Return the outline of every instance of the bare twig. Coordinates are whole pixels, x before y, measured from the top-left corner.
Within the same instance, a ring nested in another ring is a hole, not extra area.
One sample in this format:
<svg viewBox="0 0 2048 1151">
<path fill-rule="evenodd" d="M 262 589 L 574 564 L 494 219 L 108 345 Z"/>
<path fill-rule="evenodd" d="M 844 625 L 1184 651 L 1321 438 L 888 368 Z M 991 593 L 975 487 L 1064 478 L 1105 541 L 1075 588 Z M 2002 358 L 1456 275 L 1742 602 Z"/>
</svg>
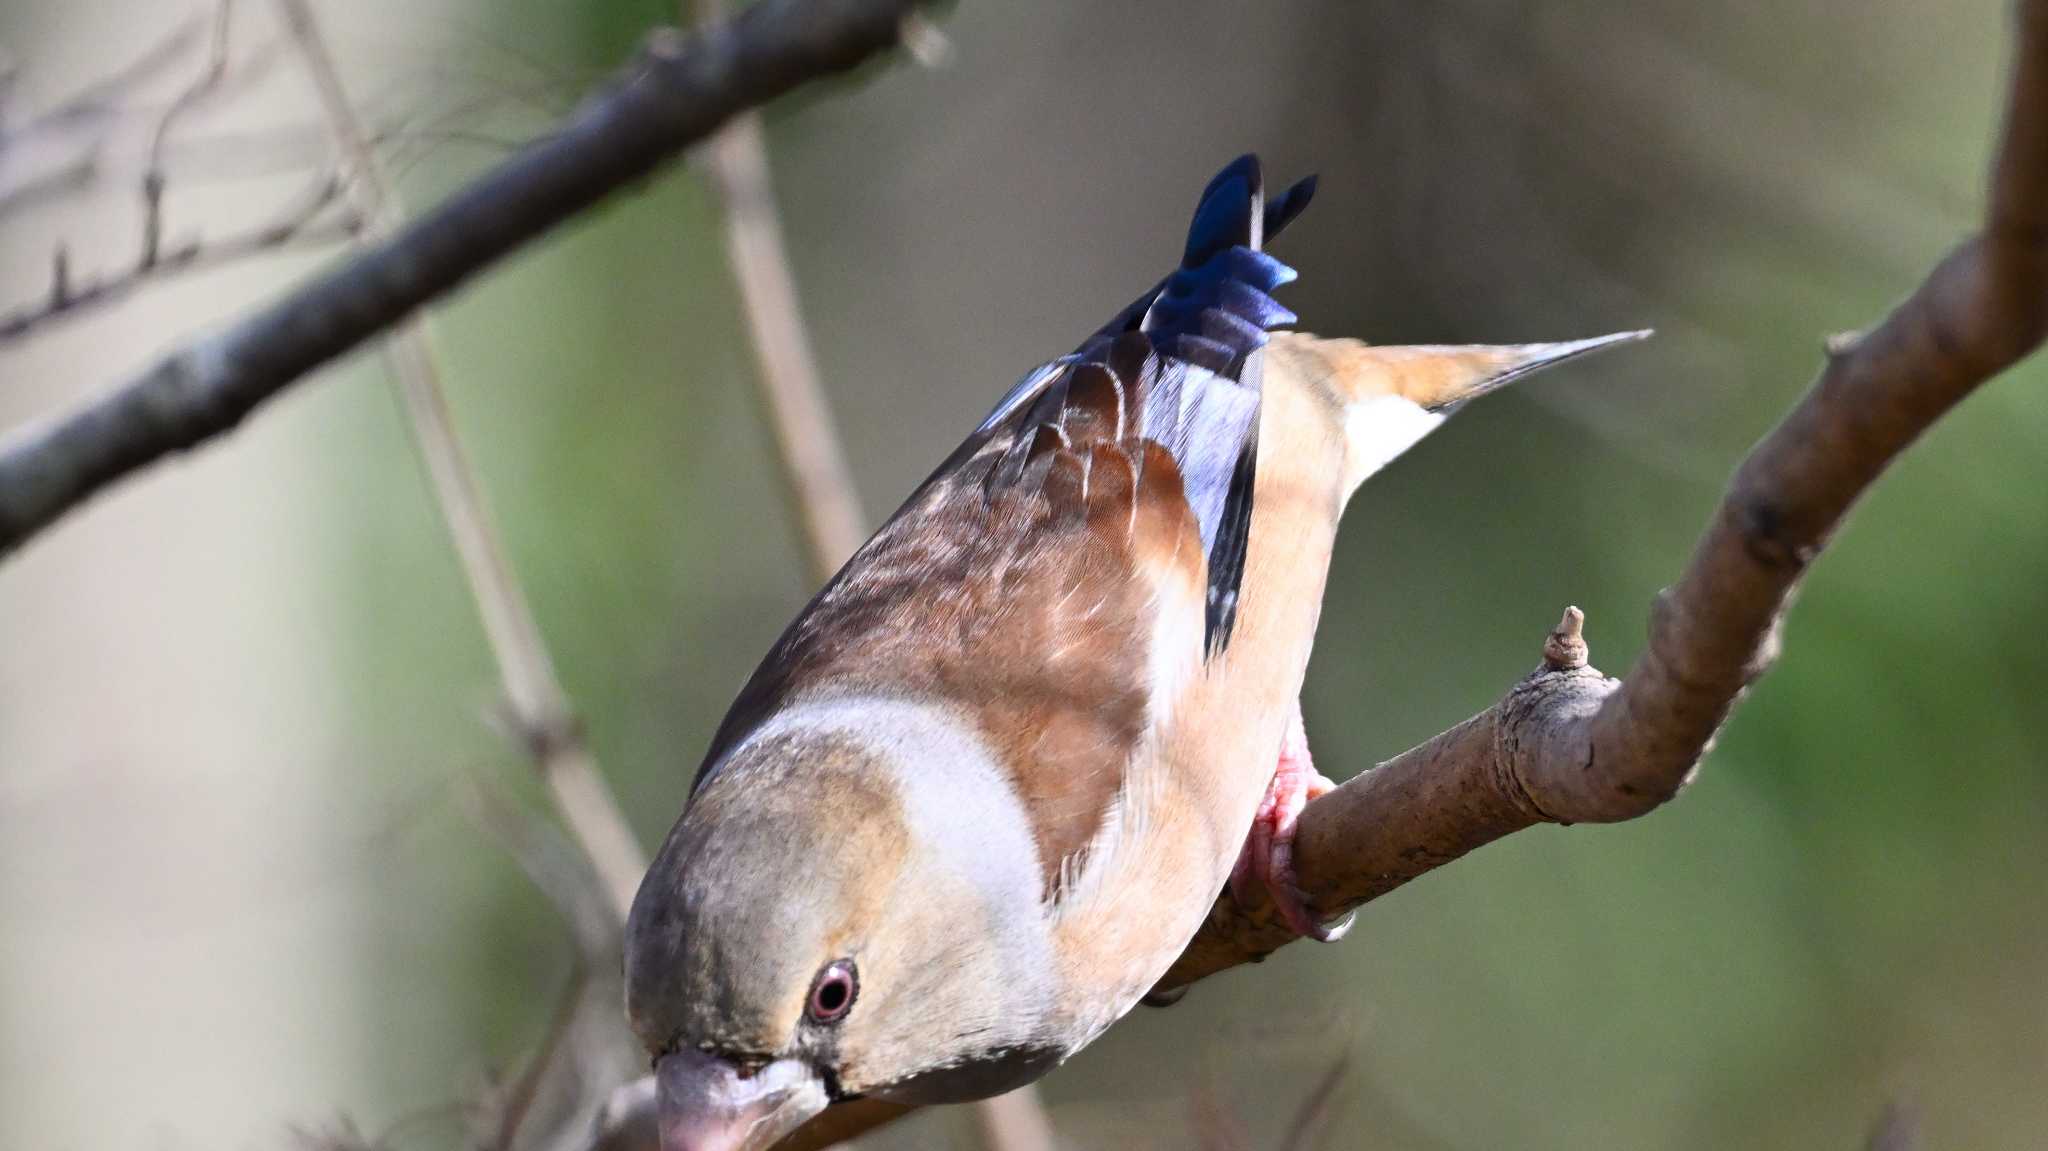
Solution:
<svg viewBox="0 0 2048 1151">
<path fill-rule="evenodd" d="M 723 201 L 728 252 L 752 337 L 760 392 L 774 427 L 792 508 L 804 532 L 813 581 L 822 584 L 853 553 L 865 536 L 864 518 L 819 378 L 803 321 L 771 187 L 767 155 L 759 115 L 751 112 L 740 116 L 711 140 L 707 148 L 708 165 Z"/>
<path fill-rule="evenodd" d="M 1340 1056 L 1331 1063 L 1296 1110 L 1275 1151 L 1304 1151 L 1328 1118 L 1337 1090 L 1348 1073 L 1350 1061 L 1348 1056 Z"/>
<path fill-rule="evenodd" d="M 0 557 L 7 554 L 108 485 L 164 457 L 217 436 L 312 370 L 342 355 L 556 225 L 648 173 L 743 111 L 819 77 L 846 71 L 895 44 L 900 18 L 920 0 L 762 0 L 713 33 L 686 39 L 671 32 L 653 34 L 639 60 L 556 134 L 534 144 L 341 266 L 320 275 L 253 316 L 176 350 L 135 379 L 71 415 L 16 436 L 0 452 Z"/>
<path fill-rule="evenodd" d="M 568 841 L 553 823 L 492 786 L 487 777 L 472 775 L 456 795 L 469 819 L 496 842 L 558 910 L 572 934 L 579 958 L 591 969 L 615 965 L 619 943 L 618 923 L 602 880 L 589 856 Z"/>
<path fill-rule="evenodd" d="M 519 1075 L 478 1102 L 470 1121 L 479 1147 L 491 1151 L 512 1151 L 522 1134 L 535 1126 L 537 1106 L 550 1082 L 566 1082 L 580 1101 L 612 1086 L 617 1078 L 603 1070 L 614 1060 L 590 1057 L 589 1042 L 625 1048 L 622 1026 L 611 1039 L 602 1034 L 579 1041 L 579 1031 L 587 1032 L 591 1011 L 616 1014 L 616 993 L 594 979 L 618 969 L 619 922 L 607 891 L 588 854 L 569 842 L 556 824 L 494 788 L 487 776 L 475 775 L 458 794 L 469 818 L 496 841 L 555 907 L 571 930 L 576 952 L 565 988 L 560 992 L 538 1047 L 529 1054 Z"/>
<path fill-rule="evenodd" d="M 319 218 L 340 196 L 339 183 L 330 175 L 317 181 L 297 203 L 270 224 L 213 240 L 196 239 L 172 246 L 147 263 L 140 262 L 117 274 L 77 282 L 70 266 L 67 248 L 60 243 L 53 253 L 51 286 L 42 300 L 0 315 L 0 344 L 28 337 L 52 322 L 75 317 L 95 308 L 116 303 L 149 284 L 181 274 L 215 268 L 257 256 L 333 246 L 354 237 L 361 227 L 353 213 L 327 220 Z"/>
<path fill-rule="evenodd" d="M 539 1092 L 544 1077 L 568 1037 L 583 996 L 588 970 L 580 960 L 572 968 L 567 984 L 559 995 L 542 1038 L 521 1073 L 506 1089 L 489 1146 L 505 1151 L 512 1148 Z"/>
<path fill-rule="evenodd" d="M 727 249 L 755 351 L 758 387 L 777 440 L 793 517 L 801 526 L 814 583 L 828 580 L 860 544 L 866 533 L 864 518 L 817 370 L 790 265 L 774 195 L 760 115 L 748 111 L 720 130 L 705 147 L 707 166 L 723 206 Z M 708 25 L 723 18 L 723 3 L 700 0 L 681 14 L 688 21 L 693 6 L 701 23 Z"/>
<path fill-rule="evenodd" d="M 178 118 L 220 86 L 227 73 L 229 58 L 229 40 L 233 10 L 232 0 L 219 0 L 216 10 L 207 65 L 199 77 L 173 100 L 158 120 L 152 136 L 148 165 L 141 182 L 143 209 L 143 238 L 137 267 L 145 273 L 155 265 L 160 255 L 162 236 L 162 204 L 166 183 L 163 168 L 164 149 L 171 130 Z"/>
<path fill-rule="evenodd" d="M 139 261 L 147 266 L 162 249 L 162 201 L 171 160 L 204 150 L 210 162 L 219 152 L 220 140 L 206 140 L 200 150 L 174 143 L 174 129 L 206 105 L 236 94 L 261 78 L 276 55 L 271 45 L 261 46 L 230 68 L 229 39 L 231 9 L 225 2 L 216 8 L 197 77 L 186 82 L 171 100 L 147 100 L 141 93 L 174 69 L 182 68 L 202 41 L 200 18 L 185 20 L 132 61 L 32 117 L 0 119 L 0 215 L 75 193 L 112 178 L 136 178 L 143 203 L 143 239 Z"/>
<path fill-rule="evenodd" d="M 0 214 L 111 179 L 133 176 L 140 191 L 140 242 L 131 264 L 120 270 L 79 279 L 71 266 L 68 245 L 60 241 L 53 251 L 51 284 L 43 299 L 0 315 L 0 342 L 18 340 L 41 331 L 47 324 L 120 301 L 160 278 L 292 249 L 324 247 L 347 239 L 356 230 L 352 216 L 323 220 L 324 211 L 340 197 L 332 176 L 318 175 L 302 198 L 280 211 L 272 223 L 214 239 L 167 240 L 165 204 L 172 156 L 188 157 L 202 149 L 210 163 L 221 159 L 224 147 L 260 145 L 277 171 L 279 156 L 302 168 L 310 159 L 297 147 L 304 133 L 273 132 L 176 144 L 179 128 L 194 112 L 257 79 L 275 54 L 267 47 L 231 70 L 232 0 L 221 0 L 215 6 L 198 74 L 183 84 L 172 98 L 153 107 L 137 92 L 186 60 L 200 40 L 198 19 L 185 22 L 130 64 L 20 125 L 0 125 Z M 115 145 L 140 134 L 139 147 Z M 136 121 L 149 116 L 146 132 Z"/>
<path fill-rule="evenodd" d="M 40 114 L 14 122 L 13 116 L 0 123 L 0 212 L 37 190 L 75 186 L 89 179 L 109 125 L 119 118 L 124 100 L 181 64 L 199 41 L 202 25 L 196 16 L 181 23 L 131 61 Z M 18 69 L 11 61 L 8 67 L 10 78 Z"/>
<path fill-rule="evenodd" d="M 523 589 L 512 569 L 452 421 L 437 350 L 424 319 L 415 319 L 394 329 L 386 350 L 441 511 L 460 558 L 500 674 L 512 723 L 532 756 L 567 827 L 602 877 L 616 923 L 622 923 L 647 859 L 605 782 L 558 678 Z M 338 146 L 351 171 L 350 195 L 371 236 L 386 237 L 400 224 L 399 201 L 375 157 L 370 138 L 354 112 L 308 0 L 278 0 L 285 22 L 305 59 Z"/>
<path fill-rule="evenodd" d="M 270 128 L 179 134 L 165 145 L 160 168 L 167 184 L 214 185 L 279 174 L 317 170 L 327 165 L 326 132 L 318 125 L 289 125 Z M 75 194 L 98 184 L 142 179 L 150 164 L 146 150 L 115 148 L 109 141 L 96 141 L 59 154 L 47 155 L 36 167 L 14 168 L 0 155 L 0 218 Z M 387 132 L 382 138 L 409 137 L 407 133 Z"/>
</svg>

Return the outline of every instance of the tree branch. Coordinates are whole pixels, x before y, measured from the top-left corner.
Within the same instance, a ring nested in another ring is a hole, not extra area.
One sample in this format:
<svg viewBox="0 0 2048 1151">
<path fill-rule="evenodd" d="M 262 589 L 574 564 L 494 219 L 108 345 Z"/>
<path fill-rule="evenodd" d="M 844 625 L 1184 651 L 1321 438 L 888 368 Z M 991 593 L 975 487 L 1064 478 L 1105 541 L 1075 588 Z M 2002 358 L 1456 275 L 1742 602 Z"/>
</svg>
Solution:
<svg viewBox="0 0 2048 1151">
<path fill-rule="evenodd" d="M 791 508 L 801 528 L 814 584 L 827 581 L 862 542 L 866 532 L 864 517 L 810 347 L 774 201 L 766 146 L 758 113 L 742 114 L 711 139 L 706 150 L 708 167 L 723 203 L 727 248 L 755 350 L 759 391 L 776 436 Z"/>
<path fill-rule="evenodd" d="M 502 683 L 509 717 L 550 792 L 559 814 L 603 881 L 614 930 L 623 923 L 647 859 L 601 773 L 559 679 L 521 583 L 511 565 L 455 427 L 446 394 L 440 356 L 424 317 L 415 317 L 394 329 L 386 350 L 416 444 L 478 610 Z M 304 58 L 339 150 L 350 173 L 349 195 L 373 237 L 387 236 L 402 224 L 400 203 L 347 96 L 308 0 L 278 0 L 283 20 Z"/>
<path fill-rule="evenodd" d="M 1642 816 L 1675 796 L 1687 784 L 1740 695 L 1777 659 L 1782 616 L 1802 576 L 1855 502 L 1897 455 L 1957 402 L 2038 347 L 2048 326 L 2048 0 L 2022 0 L 2006 123 L 1993 169 L 1985 229 L 1946 257 L 1912 295 L 1868 334 L 1829 341 L 1827 363 L 1816 385 L 1741 464 L 1682 575 L 1651 606 L 1648 649 L 1624 680 L 1612 680 L 1586 666 L 1580 616 L 1572 608 L 1546 648 L 1546 662 L 1493 707 L 1349 782 L 1305 810 L 1295 851 L 1300 877 L 1316 912 L 1332 918 L 1495 839 L 1537 823 L 1614 822 Z M 1225 899 L 1159 987 L 1164 993 L 1269 953 L 1293 938 L 1266 908 L 1247 913 Z"/>
<path fill-rule="evenodd" d="M 758 112 L 741 114 L 713 136 L 705 148 L 706 165 L 723 208 L 728 255 L 755 352 L 757 386 L 776 438 L 793 517 L 802 529 L 804 549 L 814 583 L 827 581 L 862 542 L 866 532 L 864 517 L 813 356 L 785 246 L 771 180 L 766 144 Z M 722 4 L 698 2 L 706 22 L 720 17 Z"/>
<path fill-rule="evenodd" d="M 103 488 L 141 467 L 219 435 L 308 372 L 336 358 L 572 216 L 653 170 L 739 113 L 816 78 L 848 70 L 896 43 L 901 20 L 920 0 L 763 0 L 727 24 L 689 38 L 667 30 L 651 36 L 640 58 L 556 134 L 537 142 L 360 255 L 316 278 L 253 316 L 175 351 L 139 377 L 79 411 L 16 437 L 0 454 L 0 556 L 5 556 Z"/>
</svg>

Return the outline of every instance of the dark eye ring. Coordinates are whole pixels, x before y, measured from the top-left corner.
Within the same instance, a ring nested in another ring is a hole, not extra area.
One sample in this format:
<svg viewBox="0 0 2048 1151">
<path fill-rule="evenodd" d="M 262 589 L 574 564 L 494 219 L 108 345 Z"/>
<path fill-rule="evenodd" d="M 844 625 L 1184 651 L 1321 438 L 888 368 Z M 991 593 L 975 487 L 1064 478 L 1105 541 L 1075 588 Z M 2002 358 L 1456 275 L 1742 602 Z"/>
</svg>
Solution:
<svg viewBox="0 0 2048 1151">
<path fill-rule="evenodd" d="M 839 959 L 828 964 L 820 971 L 813 984 L 807 1001 L 806 1014 L 815 1022 L 828 1024 L 837 1022 L 847 1015 L 858 996 L 859 982 L 856 967 L 851 959 Z"/>
</svg>

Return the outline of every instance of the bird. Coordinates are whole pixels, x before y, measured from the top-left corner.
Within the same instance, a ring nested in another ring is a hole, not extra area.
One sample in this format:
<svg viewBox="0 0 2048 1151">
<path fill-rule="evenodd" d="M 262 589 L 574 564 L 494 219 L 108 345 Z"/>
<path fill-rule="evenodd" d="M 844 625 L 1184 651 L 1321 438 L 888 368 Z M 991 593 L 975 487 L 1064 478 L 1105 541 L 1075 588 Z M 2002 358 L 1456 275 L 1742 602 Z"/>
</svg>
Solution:
<svg viewBox="0 0 2048 1151">
<path fill-rule="evenodd" d="M 1331 786 L 1310 759 L 1298 705 L 1341 512 L 1359 485 L 1475 398 L 1537 371 L 1648 333 L 1525 345 L 1383 346 L 1303 334 L 1274 294 L 1297 276 L 1264 248 L 1310 204 L 1313 176 L 1269 198 L 1256 155 L 1227 164 L 1200 194 L 1178 266 L 1074 349 L 1028 372 L 801 612 L 737 694 L 631 907 L 624 950 L 626 1016 L 654 1064 L 663 1151 L 763 1151 L 829 1107 L 865 1097 L 915 1105 L 984 1099 L 1036 1080 L 1088 1044 L 1147 995 L 1222 896 L 1268 900 L 1300 935 L 1331 939 L 1342 927 L 1315 921 L 1293 879 L 1290 837 L 1302 807 Z"/>
</svg>

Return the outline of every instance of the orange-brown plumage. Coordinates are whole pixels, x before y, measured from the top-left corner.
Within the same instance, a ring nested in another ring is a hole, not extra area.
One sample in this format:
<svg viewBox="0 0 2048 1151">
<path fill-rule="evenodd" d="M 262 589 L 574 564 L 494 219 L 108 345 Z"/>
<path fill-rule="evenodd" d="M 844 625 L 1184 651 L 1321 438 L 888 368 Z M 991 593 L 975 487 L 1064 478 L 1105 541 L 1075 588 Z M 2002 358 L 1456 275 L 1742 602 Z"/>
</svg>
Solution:
<svg viewBox="0 0 2048 1151">
<path fill-rule="evenodd" d="M 627 952 L 629 1016 L 660 1064 L 671 1148 L 757 1148 L 800 1117 L 852 1092 L 917 1103 L 979 1097 L 1039 1076 L 1129 1009 L 1173 961 L 1225 884 L 1273 774 L 1312 648 L 1338 518 L 1357 483 L 1440 423 L 1448 409 L 1506 379 L 1605 344 L 1403 350 L 1266 331 L 1293 318 L 1266 294 L 1293 275 L 1256 249 L 1308 201 L 1304 185 L 1266 206 L 1250 159 L 1228 167 L 1203 197 L 1181 268 L 1076 352 L 1029 375 L 811 602 L 748 682 L 715 738 L 686 808 L 636 899 Z M 860 972 L 863 990 L 841 1018 L 807 997 L 828 972 Z"/>
</svg>

